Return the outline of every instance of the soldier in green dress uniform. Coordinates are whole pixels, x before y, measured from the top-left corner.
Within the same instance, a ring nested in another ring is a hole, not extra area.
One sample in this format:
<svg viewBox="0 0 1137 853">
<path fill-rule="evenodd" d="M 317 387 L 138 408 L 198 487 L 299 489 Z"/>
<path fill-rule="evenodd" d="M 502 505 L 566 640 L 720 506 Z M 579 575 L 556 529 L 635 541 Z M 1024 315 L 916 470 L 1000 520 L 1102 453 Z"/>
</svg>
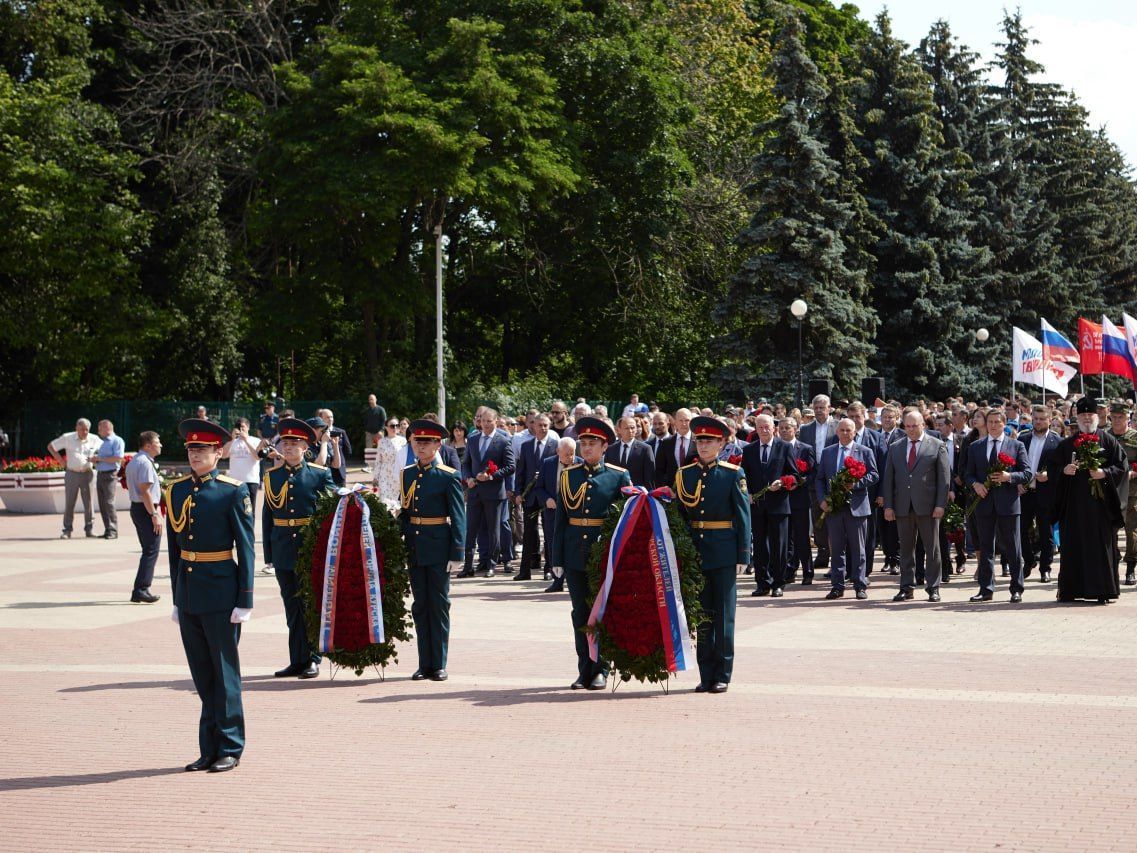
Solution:
<svg viewBox="0 0 1137 853">
<path fill-rule="evenodd" d="M 449 437 L 446 428 L 431 420 L 418 419 L 409 424 L 407 432 L 417 462 L 402 470 L 400 526 L 407 546 L 409 574 L 413 598 L 412 607 L 419 661 L 411 680 L 445 681 L 450 623 L 449 581 L 451 571 L 462 569 L 466 528 L 463 489 L 459 471 L 436 460 L 442 439 Z"/>
<path fill-rule="evenodd" d="M 284 605 L 288 629 L 289 665 L 274 673 L 275 677 L 315 678 L 319 673 L 320 654 L 311 648 L 306 627 L 304 604 L 299 595 L 296 562 L 305 527 L 309 524 L 319 498 L 334 487 L 330 471 L 324 466 L 307 461 L 306 452 L 318 443 L 317 434 L 311 425 L 297 418 L 285 417 L 278 422 L 278 451 L 284 459 L 282 464 L 266 472 L 263 478 L 265 529 L 270 530 L 270 544 L 276 578 Z"/>
<path fill-rule="evenodd" d="M 1137 477 L 1132 467 L 1137 461 L 1137 431 L 1130 426 L 1130 410 L 1128 404 L 1121 402 L 1114 402 L 1109 407 L 1110 431 L 1120 444 L 1127 458 L 1127 473 L 1118 488 L 1124 514 L 1126 576 L 1124 581 L 1125 585 L 1134 585 L 1137 581 L 1135 574 L 1137 567 L 1137 488 L 1132 481 Z"/>
<path fill-rule="evenodd" d="M 578 661 L 578 676 L 570 689 L 604 689 L 608 674 L 607 665 L 603 660 L 594 663 L 590 658 L 587 638 L 582 630 L 589 618 L 589 584 L 586 571 L 591 549 L 599 537 L 610 508 L 621 496 L 621 488 L 633 485 L 629 473 L 623 468 L 604 461 L 604 452 L 615 439 L 615 432 L 605 421 L 587 415 L 576 420 L 576 436 L 583 463 L 565 468 L 562 472 L 559 484 L 560 499 L 555 512 L 552 551 L 554 574 L 566 578 L 572 605 L 571 618 Z"/>
<path fill-rule="evenodd" d="M 192 473 L 169 484 L 164 492 L 168 523 L 168 546 L 174 606 L 171 618 L 178 624 L 193 682 L 202 704 L 199 726 L 199 758 L 184 768 L 188 771 L 224 772 L 237 767 L 245 742 L 238 650 L 241 623 L 249 620 L 253 604 L 254 538 L 253 508 L 245 484 L 217 472 L 216 466 L 230 435 L 217 424 L 197 418 L 181 422 L 178 430 L 185 441 Z"/>
<path fill-rule="evenodd" d="M 697 657 L 701 677 L 695 692 L 723 693 L 727 691 L 732 676 L 736 603 L 736 577 L 748 564 L 751 533 L 749 498 L 744 474 L 739 466 L 717 460 L 728 435 L 728 428 L 715 418 L 701 416 L 692 419 L 690 426 L 696 443 L 698 460 L 677 470 L 674 488 L 701 560 L 705 583 L 700 598 L 705 617 L 697 632 Z"/>
</svg>

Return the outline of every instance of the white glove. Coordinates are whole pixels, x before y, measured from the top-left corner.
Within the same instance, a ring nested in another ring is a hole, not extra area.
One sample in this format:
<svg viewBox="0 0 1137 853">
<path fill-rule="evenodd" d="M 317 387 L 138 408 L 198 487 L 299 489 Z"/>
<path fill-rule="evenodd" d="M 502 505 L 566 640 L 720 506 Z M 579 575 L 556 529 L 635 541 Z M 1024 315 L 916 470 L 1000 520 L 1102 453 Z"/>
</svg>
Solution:
<svg viewBox="0 0 1137 853">
<path fill-rule="evenodd" d="M 174 624 L 180 624 L 178 607 L 175 604 L 172 608 L 170 619 Z"/>
<path fill-rule="evenodd" d="M 563 577 L 564 573 L 564 568 L 561 566 L 552 566 L 551 569 L 554 578 L 559 578 Z"/>
<path fill-rule="evenodd" d="M 747 563 L 740 563 L 736 565 L 736 574 L 743 574 L 747 566 Z"/>
<path fill-rule="evenodd" d="M 248 622 L 251 618 L 252 608 L 245 608 L 235 607 L 231 614 L 230 621 L 232 624 L 236 624 Z"/>
<path fill-rule="evenodd" d="M 464 560 L 450 560 L 447 565 L 448 573 L 460 572 L 464 566 Z"/>
</svg>

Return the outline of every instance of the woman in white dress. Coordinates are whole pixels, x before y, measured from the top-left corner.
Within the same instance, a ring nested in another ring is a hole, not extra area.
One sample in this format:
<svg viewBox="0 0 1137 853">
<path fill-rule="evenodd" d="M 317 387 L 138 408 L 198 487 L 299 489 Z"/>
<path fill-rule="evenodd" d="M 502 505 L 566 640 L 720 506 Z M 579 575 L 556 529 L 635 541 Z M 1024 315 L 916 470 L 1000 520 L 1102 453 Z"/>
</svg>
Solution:
<svg viewBox="0 0 1137 853">
<path fill-rule="evenodd" d="M 399 420 L 390 416 L 385 423 L 383 436 L 377 441 L 377 453 L 373 483 L 381 500 L 394 510 L 399 508 L 401 484 L 401 473 L 406 464 L 406 439 L 397 432 Z"/>
</svg>

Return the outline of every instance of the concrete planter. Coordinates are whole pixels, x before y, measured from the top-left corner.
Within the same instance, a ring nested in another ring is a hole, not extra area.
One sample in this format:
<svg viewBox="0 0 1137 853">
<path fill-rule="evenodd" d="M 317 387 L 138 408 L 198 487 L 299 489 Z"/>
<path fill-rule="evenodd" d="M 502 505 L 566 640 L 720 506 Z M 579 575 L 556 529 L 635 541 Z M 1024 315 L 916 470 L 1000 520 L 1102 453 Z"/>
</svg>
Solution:
<svg viewBox="0 0 1137 853">
<path fill-rule="evenodd" d="M 8 512 L 36 514 L 62 514 L 64 510 L 65 472 L 0 473 L 0 501 Z M 119 510 L 129 510 L 130 503 L 127 491 L 118 486 L 115 496 L 115 507 Z M 98 500 L 93 482 L 92 490 L 97 512 Z M 81 497 L 77 502 L 77 510 L 81 511 L 82 503 Z"/>
</svg>

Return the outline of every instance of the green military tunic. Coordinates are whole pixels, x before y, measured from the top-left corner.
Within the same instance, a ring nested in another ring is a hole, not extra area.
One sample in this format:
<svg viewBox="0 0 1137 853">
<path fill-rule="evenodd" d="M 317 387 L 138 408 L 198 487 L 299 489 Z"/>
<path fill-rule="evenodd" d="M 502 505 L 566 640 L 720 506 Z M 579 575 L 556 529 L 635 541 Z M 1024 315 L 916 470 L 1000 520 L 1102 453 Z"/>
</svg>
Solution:
<svg viewBox="0 0 1137 853">
<path fill-rule="evenodd" d="M 420 672 L 428 676 L 446 669 L 450 623 L 449 577 L 448 562 L 463 560 L 466 529 L 463 490 L 459 472 L 432 459 L 429 465 L 412 464 L 402 470 L 400 527 L 406 543 L 412 592 L 412 615 L 415 626 Z"/>
<path fill-rule="evenodd" d="M 730 463 L 715 461 L 706 466 L 700 461 L 682 467 L 676 474 L 675 489 L 695 545 L 699 552 L 706 582 L 700 597 L 704 618 L 697 635 L 697 657 L 702 684 L 730 683 L 733 665 L 736 600 L 736 565 L 748 563 L 751 534 L 750 506 L 745 477 L 740 467 Z"/>
<path fill-rule="evenodd" d="M 1126 544 L 1125 559 L 1128 570 L 1132 571 L 1137 562 L 1137 491 L 1127 473 L 1118 489 L 1124 514 L 1124 524 Z M 1111 435 L 1119 442 L 1127 459 L 1127 468 L 1132 471 L 1132 465 L 1137 462 L 1137 430 L 1128 427 L 1123 435 L 1118 435 L 1110 431 Z"/>
<path fill-rule="evenodd" d="M 253 607 L 254 535 L 253 511 L 246 485 L 214 471 L 199 478 L 194 475 L 183 477 L 166 486 L 167 536 L 174 605 L 178 608 L 179 628 L 194 684 L 202 704 L 199 726 L 200 753 L 202 758 L 241 757 L 245 740 L 238 646 L 241 626 L 230 622 L 233 609 Z"/>
<path fill-rule="evenodd" d="M 274 563 L 275 575 L 284 605 L 288 634 L 290 667 L 303 668 L 320 661 L 320 655 L 311 649 L 306 628 L 303 602 L 299 595 L 296 561 L 305 528 L 309 523 L 319 498 L 334 487 L 330 472 L 326 467 L 303 461 L 298 466 L 282 465 L 266 472 L 263 478 L 265 529 L 269 530 L 271 552 Z"/>
<path fill-rule="evenodd" d="M 552 551 L 553 566 L 563 567 L 572 605 L 571 618 L 578 661 L 579 680 L 587 685 L 597 675 L 608 676 L 607 663 L 601 660 L 594 664 L 590 659 L 587 638 L 582 629 L 587 623 L 590 612 L 589 587 L 586 570 L 592 546 L 599 538 L 606 517 L 615 502 L 622 497 L 621 488 L 633 486 L 629 473 L 623 468 L 602 461 L 595 466 L 580 464 L 567 467 L 562 471 L 559 486 L 559 498 L 555 512 Z"/>
</svg>

